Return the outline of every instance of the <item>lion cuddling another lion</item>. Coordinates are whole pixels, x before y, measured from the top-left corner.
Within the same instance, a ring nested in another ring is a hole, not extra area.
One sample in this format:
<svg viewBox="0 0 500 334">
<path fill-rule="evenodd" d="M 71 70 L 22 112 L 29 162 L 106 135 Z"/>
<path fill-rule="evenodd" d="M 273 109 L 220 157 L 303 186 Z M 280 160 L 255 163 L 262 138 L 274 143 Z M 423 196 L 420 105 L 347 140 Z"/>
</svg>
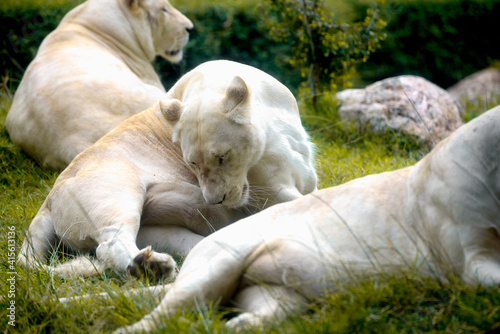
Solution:
<svg viewBox="0 0 500 334">
<path fill-rule="evenodd" d="M 35 267 L 44 262 L 52 247 L 60 241 L 75 250 L 95 252 L 99 261 L 92 264 L 80 258 L 50 269 L 61 275 L 74 273 L 86 276 L 101 270 L 104 265 L 118 271 L 139 275 L 144 271 L 168 277 L 174 275 L 175 261 L 165 251 L 184 255 L 205 236 L 241 218 L 275 204 L 295 199 L 316 189 L 316 176 L 312 163 L 312 148 L 301 122 L 295 98 L 287 88 L 269 75 L 252 67 L 228 61 L 214 61 L 202 64 L 182 77 L 155 106 L 128 119 L 75 158 L 71 164 L 61 173 L 38 213 L 30 225 L 19 256 L 20 262 L 29 267 Z"/>
<path fill-rule="evenodd" d="M 44 39 L 35 58 L 28 67 L 16 92 L 6 119 L 6 127 L 12 141 L 42 164 L 59 169 L 66 167 L 76 155 L 91 145 L 125 119 L 151 106 L 161 98 L 165 92 L 160 80 L 151 63 L 158 54 L 173 63 L 182 60 L 182 50 L 189 38 L 189 31 L 193 26 L 190 20 L 164 0 L 88 0 L 65 15 L 57 28 Z"/>
<path fill-rule="evenodd" d="M 222 305 L 232 304 L 242 311 L 227 324 L 236 329 L 284 318 L 289 314 L 303 312 L 306 303 L 335 289 L 336 284 L 348 283 L 354 277 L 409 270 L 442 278 L 454 274 L 471 284 L 500 284 L 500 105 L 458 129 L 413 167 L 360 178 L 342 185 L 318 191 L 293 201 L 272 207 L 220 230 L 201 241 L 188 255 L 174 283 L 157 290 L 168 290 L 160 305 L 136 324 L 117 330 L 114 334 L 125 333 L 148 332 L 156 327 L 165 316 L 171 317 L 182 311 L 190 311 L 221 299 Z"/>
</svg>

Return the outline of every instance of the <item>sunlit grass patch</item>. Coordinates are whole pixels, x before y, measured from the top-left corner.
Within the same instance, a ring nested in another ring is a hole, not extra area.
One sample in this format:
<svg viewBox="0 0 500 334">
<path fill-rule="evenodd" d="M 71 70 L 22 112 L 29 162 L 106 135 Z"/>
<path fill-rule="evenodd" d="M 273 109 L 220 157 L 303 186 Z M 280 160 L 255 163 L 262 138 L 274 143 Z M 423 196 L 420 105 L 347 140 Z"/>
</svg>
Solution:
<svg viewBox="0 0 500 334">
<path fill-rule="evenodd" d="M 359 177 L 398 169 L 413 165 L 419 160 L 414 156 L 405 156 L 397 155 L 387 151 L 385 147 L 370 142 L 366 142 L 361 145 L 352 145 L 333 143 L 317 142 L 318 156 L 318 160 L 316 166 L 319 182 L 318 188 L 323 188 L 338 185 Z"/>
</svg>

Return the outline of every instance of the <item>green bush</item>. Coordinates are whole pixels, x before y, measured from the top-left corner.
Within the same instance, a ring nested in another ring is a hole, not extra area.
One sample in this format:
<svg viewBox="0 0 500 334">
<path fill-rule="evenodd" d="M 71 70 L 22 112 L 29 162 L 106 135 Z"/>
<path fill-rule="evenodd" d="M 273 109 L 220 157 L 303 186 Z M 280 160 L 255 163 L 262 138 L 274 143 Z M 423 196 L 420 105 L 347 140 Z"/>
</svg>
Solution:
<svg viewBox="0 0 500 334">
<path fill-rule="evenodd" d="M 267 26 L 276 42 L 286 42 L 292 45 L 289 63 L 294 66 L 300 68 L 302 76 L 307 79 L 308 87 L 314 104 L 319 94 L 323 92 L 345 88 L 345 83 L 349 81 L 351 72 L 355 65 L 366 61 L 370 55 L 380 46 L 380 41 L 386 37 L 383 31 L 385 23 L 380 17 L 377 6 L 366 11 L 366 16 L 362 16 L 359 21 L 346 24 L 337 22 L 333 13 L 324 6 L 324 1 L 320 0 L 305 1 L 289 0 L 268 0 L 263 3 L 262 8 L 267 17 Z"/>
<path fill-rule="evenodd" d="M 388 0 L 383 15 L 388 24 L 386 31 L 389 37 L 382 43 L 382 47 L 371 57 L 369 62 L 363 64 L 358 68 L 363 80 L 367 82 L 373 82 L 387 77 L 405 74 L 413 74 L 421 76 L 442 87 L 448 87 L 464 77 L 479 70 L 486 68 L 496 60 L 500 59 L 498 20 L 500 16 L 500 0 L 409 0 L 405 1 L 395 0 Z"/>
<path fill-rule="evenodd" d="M 496 19 L 500 16 L 500 0 L 389 0 L 379 13 L 388 24 L 385 31 L 388 35 L 381 48 L 371 55 L 368 62 L 358 65 L 357 69 L 363 82 L 372 82 L 388 77 L 403 74 L 413 74 L 422 76 L 443 87 L 447 87 L 467 75 L 484 68 L 500 58 L 500 53 L 496 44 L 498 40 Z M 262 13 L 258 11 L 256 2 L 234 1 L 221 1 L 213 4 L 203 0 L 194 0 L 188 3 L 179 3 L 178 7 L 196 24 L 186 51 L 186 59 L 179 65 L 172 65 L 160 58 L 155 64 L 167 89 L 186 71 L 205 61 L 215 59 L 229 59 L 249 64 L 260 68 L 274 76 L 294 91 L 304 81 L 299 66 L 293 67 L 289 63 L 294 51 L 293 42 L 275 42 L 269 34 Z M 56 27 L 63 15 L 83 0 L 5 0 L 0 3 L 0 34 L 6 37 L 0 41 L 0 74 L 9 73 L 14 89 L 28 64 L 34 57 L 43 38 Z M 344 19 L 360 22 L 366 17 L 366 9 L 372 5 L 371 1 L 358 0 L 349 4 L 351 10 L 344 9 L 340 12 L 351 17 Z M 337 16 L 334 20 L 341 22 L 343 18 Z M 338 0 L 326 1 L 330 3 Z"/>
<path fill-rule="evenodd" d="M 190 40 L 185 53 L 185 58 L 180 67 L 173 65 L 162 59 L 158 59 L 156 66 L 162 78 L 166 88 L 171 87 L 179 75 L 208 60 L 223 59 L 233 60 L 257 67 L 277 78 L 290 88 L 298 87 L 303 79 L 300 75 L 300 69 L 289 66 L 287 55 L 289 55 L 291 46 L 284 43 L 276 43 L 268 34 L 263 22 L 261 13 L 254 6 L 250 8 L 216 4 L 210 7 L 204 6 L 187 8 L 182 12 L 194 22 L 194 29 L 191 33 Z"/>
<path fill-rule="evenodd" d="M 64 15 L 72 8 L 83 1 L 81 0 L 70 0 L 18 1 L 14 2 L 8 0 L 0 5 L 0 36 L 5 36 L 0 41 L 0 75 L 4 75 L 8 74 L 16 87 L 26 68 L 36 54 L 40 44 L 47 34 L 54 30 Z"/>
<path fill-rule="evenodd" d="M 182 12 L 194 22 L 195 28 L 191 33 L 190 41 L 186 49 L 185 60 L 179 65 L 173 65 L 161 58 L 156 59 L 155 66 L 166 88 L 170 88 L 181 75 L 205 61 L 217 59 L 228 59 L 241 62 L 258 67 L 276 77 L 291 88 L 298 86 L 302 80 L 299 69 L 292 68 L 287 62 L 286 55 L 290 53 L 290 45 L 275 43 L 268 34 L 262 22 L 261 15 L 254 6 L 239 5 L 235 6 L 223 3 L 212 5 L 193 5 L 185 9 L 181 7 Z M 9 74 L 14 90 L 21 78 L 24 71 L 36 54 L 38 48 L 42 41 L 48 33 L 54 30 L 64 15 L 83 0 L 52 0 L 45 7 L 35 1 L 28 1 L 15 4 L 4 3 L 0 8 L 0 34 L 7 37 L 0 42 L 0 75 Z"/>
</svg>

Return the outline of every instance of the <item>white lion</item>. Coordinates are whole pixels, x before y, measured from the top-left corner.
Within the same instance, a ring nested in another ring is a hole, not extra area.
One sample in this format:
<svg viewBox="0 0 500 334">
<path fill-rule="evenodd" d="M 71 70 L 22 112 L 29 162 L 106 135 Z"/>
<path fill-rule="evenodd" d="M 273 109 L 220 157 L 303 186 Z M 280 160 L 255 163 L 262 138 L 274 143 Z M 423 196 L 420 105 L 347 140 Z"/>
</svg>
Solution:
<svg viewBox="0 0 500 334">
<path fill-rule="evenodd" d="M 43 261 L 55 243 L 61 241 L 75 250 L 95 251 L 99 261 L 120 272 L 130 272 L 137 276 L 144 270 L 172 277 L 175 264 L 170 255 L 154 252 L 167 251 L 185 255 L 198 242 L 210 233 L 263 208 L 300 197 L 316 189 L 316 176 L 312 163 L 311 145 L 301 123 L 295 98 L 287 88 L 272 77 L 253 67 L 227 61 L 212 61 L 199 66 L 181 78 L 159 103 L 153 107 L 128 119 L 74 159 L 72 163 L 63 171 L 30 226 L 20 254 L 20 261 L 27 266 L 36 266 Z M 73 272 L 89 276 L 102 269 L 101 265 L 78 259 L 51 269 L 61 276 Z"/>
<path fill-rule="evenodd" d="M 172 316 L 181 311 L 193 310 L 195 306 L 222 298 L 222 304 L 231 303 L 240 308 L 242 313 L 228 322 L 229 326 L 238 328 L 283 318 L 293 312 L 302 312 L 306 303 L 354 277 L 405 270 L 415 270 L 424 275 L 436 275 L 441 278 L 454 273 L 469 283 L 500 284 L 500 105 L 460 128 L 413 167 L 361 178 L 336 187 L 321 190 L 294 201 L 278 205 L 224 228 L 201 241 L 188 255 L 175 282 L 164 288 L 168 292 L 158 307 L 136 324 L 120 329 L 118 333 L 131 333 L 154 328 L 162 316 Z"/>
<path fill-rule="evenodd" d="M 6 127 L 12 141 L 42 164 L 54 168 L 62 169 L 68 165 L 76 155 L 91 145 L 125 119 L 152 106 L 164 95 L 165 90 L 151 63 L 158 54 L 173 63 L 182 60 L 182 50 L 189 38 L 189 31 L 193 26 L 190 20 L 164 0 L 88 0 L 65 15 L 57 28 L 44 39 L 35 58 L 28 67 L 15 94 L 11 108 L 6 119 Z"/>
</svg>

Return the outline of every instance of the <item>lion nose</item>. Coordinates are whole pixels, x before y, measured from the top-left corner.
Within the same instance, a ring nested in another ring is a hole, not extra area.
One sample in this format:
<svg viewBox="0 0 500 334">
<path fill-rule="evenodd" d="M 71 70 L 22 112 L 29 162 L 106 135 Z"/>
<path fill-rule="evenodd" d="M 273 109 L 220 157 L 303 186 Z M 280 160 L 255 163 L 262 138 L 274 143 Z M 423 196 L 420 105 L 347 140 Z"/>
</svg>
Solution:
<svg viewBox="0 0 500 334">
<path fill-rule="evenodd" d="M 204 197 L 207 203 L 214 205 L 217 204 L 222 204 L 225 198 L 225 194 L 219 195 L 221 194 L 203 194 Z"/>
<path fill-rule="evenodd" d="M 193 30 L 194 26 L 194 25 L 191 20 L 186 17 L 187 21 L 185 25 L 185 27 L 188 33 L 189 32 L 192 30 Z"/>
</svg>

